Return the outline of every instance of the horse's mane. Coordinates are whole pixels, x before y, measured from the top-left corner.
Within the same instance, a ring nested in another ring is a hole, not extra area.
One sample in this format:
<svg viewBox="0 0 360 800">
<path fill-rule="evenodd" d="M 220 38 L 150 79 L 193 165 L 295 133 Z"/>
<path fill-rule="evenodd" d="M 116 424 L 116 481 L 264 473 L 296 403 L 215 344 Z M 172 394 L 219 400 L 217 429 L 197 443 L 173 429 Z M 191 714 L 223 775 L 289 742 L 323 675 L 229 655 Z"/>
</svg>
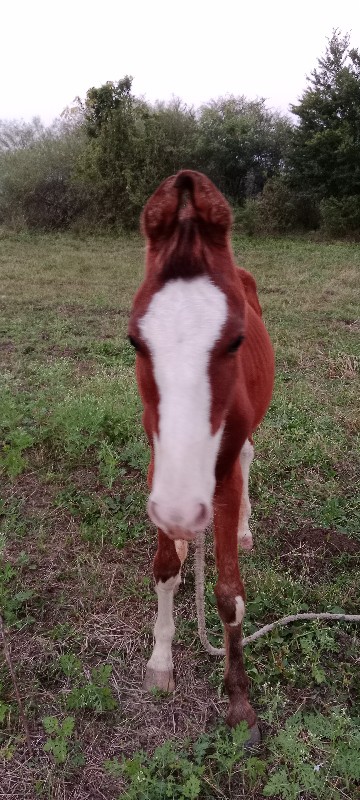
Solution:
<svg viewBox="0 0 360 800">
<path fill-rule="evenodd" d="M 209 244 L 209 239 L 200 228 L 199 221 L 189 216 L 178 219 L 177 225 L 171 237 L 159 251 L 158 258 L 158 264 L 160 268 L 160 275 L 163 281 L 171 279 L 178 278 L 189 279 L 207 272 L 211 266 L 211 260 Z"/>
</svg>

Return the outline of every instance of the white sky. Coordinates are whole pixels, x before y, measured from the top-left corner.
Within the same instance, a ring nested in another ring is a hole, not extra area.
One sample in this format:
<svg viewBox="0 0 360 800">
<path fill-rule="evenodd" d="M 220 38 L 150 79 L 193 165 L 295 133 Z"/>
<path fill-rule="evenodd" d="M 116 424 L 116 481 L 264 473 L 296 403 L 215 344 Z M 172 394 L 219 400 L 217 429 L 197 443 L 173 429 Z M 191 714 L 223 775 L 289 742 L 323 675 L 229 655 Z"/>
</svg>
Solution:
<svg viewBox="0 0 360 800">
<path fill-rule="evenodd" d="M 306 85 L 306 78 L 326 48 L 326 38 L 335 26 L 350 32 L 352 45 L 360 49 L 360 3 L 356 0 L 216 0 L 85 0 L 0 0 L 0 119 L 29 118 L 38 114 L 47 124 L 78 96 L 84 97 L 88 88 L 100 85 L 108 80 L 118 80 L 128 73 L 134 77 L 133 92 L 151 101 L 179 96 L 186 102 L 197 106 L 209 99 L 230 93 L 243 94 L 249 98 L 266 97 L 268 106 L 287 111 L 289 103 L 296 101 Z"/>
</svg>

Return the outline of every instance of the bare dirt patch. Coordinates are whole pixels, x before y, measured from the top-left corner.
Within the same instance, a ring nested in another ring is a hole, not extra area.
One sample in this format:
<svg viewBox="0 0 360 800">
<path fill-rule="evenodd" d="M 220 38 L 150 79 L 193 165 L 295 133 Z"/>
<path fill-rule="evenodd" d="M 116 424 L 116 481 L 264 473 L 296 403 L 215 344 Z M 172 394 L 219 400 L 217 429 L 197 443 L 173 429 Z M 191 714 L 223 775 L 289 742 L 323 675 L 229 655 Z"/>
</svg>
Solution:
<svg viewBox="0 0 360 800">
<path fill-rule="evenodd" d="M 0 363 L 5 369 L 10 368 L 15 355 L 17 354 L 17 348 L 14 342 L 7 340 L 9 341 L 0 342 Z"/>
<path fill-rule="evenodd" d="M 3 488 L 3 495 L 8 500 L 15 499 L 23 501 L 23 513 L 29 515 L 43 511 L 48 510 L 58 489 L 54 484 L 45 484 L 40 481 L 36 472 L 26 472 L 18 476 L 13 484 Z"/>
<path fill-rule="evenodd" d="M 0 350 L 2 353 L 5 352 L 12 352 L 15 348 L 15 344 L 11 341 L 3 341 L 5 342 L 0 342 Z"/>
<path fill-rule="evenodd" d="M 360 543 L 346 534 L 338 531 L 324 528 L 307 526 L 296 532 L 279 532 L 274 535 L 279 543 L 277 547 L 281 564 L 289 569 L 296 576 L 304 574 L 312 578 L 328 578 L 329 574 L 339 570 L 339 559 L 347 558 L 347 569 L 354 570 L 360 568 Z"/>
<path fill-rule="evenodd" d="M 99 368 L 99 364 L 93 359 L 88 358 L 88 359 L 79 358 L 79 351 L 73 348 L 67 347 L 62 347 L 58 345 L 53 345 L 47 348 L 47 353 L 53 362 L 55 362 L 60 358 L 72 360 L 75 372 L 81 377 L 85 376 L 90 377 L 94 376 Z"/>
<path fill-rule="evenodd" d="M 359 333 L 360 331 L 360 319 L 356 319 L 354 320 L 346 318 L 336 321 L 336 327 L 340 327 L 346 330 L 351 333 Z"/>
</svg>

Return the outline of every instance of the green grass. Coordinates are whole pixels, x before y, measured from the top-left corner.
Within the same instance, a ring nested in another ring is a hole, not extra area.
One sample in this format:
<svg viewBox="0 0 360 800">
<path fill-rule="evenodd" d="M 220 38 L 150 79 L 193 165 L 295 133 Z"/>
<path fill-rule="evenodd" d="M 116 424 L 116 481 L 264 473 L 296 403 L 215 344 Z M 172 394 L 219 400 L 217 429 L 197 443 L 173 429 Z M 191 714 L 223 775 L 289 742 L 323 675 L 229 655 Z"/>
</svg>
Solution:
<svg viewBox="0 0 360 800">
<path fill-rule="evenodd" d="M 223 663 L 204 654 L 196 634 L 193 567 L 191 557 L 184 567 L 185 582 L 176 599 L 176 636 L 174 650 L 178 687 L 174 697 L 141 695 L 142 669 L 151 650 L 155 603 L 150 572 L 156 537 L 145 515 L 148 451 L 141 425 L 141 409 L 134 378 L 134 355 L 126 340 L 128 312 L 143 273 L 143 245 L 138 237 L 126 238 L 0 234 L 0 404 L 1 410 L 0 605 L 35 752 L 29 760 L 11 678 L 5 658 L 0 666 L 0 730 L 1 786 L 7 797 L 48 798 L 92 798 L 209 798 L 351 798 L 356 797 L 359 705 L 358 631 L 354 625 L 299 624 L 278 630 L 245 649 L 246 665 L 265 737 L 256 754 L 243 754 L 243 731 L 226 732 L 220 721 L 227 702 L 223 692 Z M 352 244 L 235 238 L 234 249 L 239 263 L 254 272 L 267 325 L 275 345 L 277 369 L 273 403 L 255 439 L 257 455 L 251 473 L 252 525 L 257 548 L 241 560 L 247 593 L 246 634 L 284 614 L 305 610 L 359 612 L 360 560 L 359 376 L 360 364 L 359 247 Z M 215 577 L 212 547 L 209 541 L 206 586 L 207 624 L 212 642 L 220 644 L 222 632 L 213 595 Z"/>
</svg>

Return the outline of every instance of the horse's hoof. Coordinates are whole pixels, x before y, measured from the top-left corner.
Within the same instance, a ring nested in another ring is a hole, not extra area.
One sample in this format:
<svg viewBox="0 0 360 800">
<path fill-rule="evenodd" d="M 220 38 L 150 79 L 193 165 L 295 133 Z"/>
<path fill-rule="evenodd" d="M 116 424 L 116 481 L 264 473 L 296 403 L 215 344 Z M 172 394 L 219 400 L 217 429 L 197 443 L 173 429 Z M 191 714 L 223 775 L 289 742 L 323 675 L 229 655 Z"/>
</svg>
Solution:
<svg viewBox="0 0 360 800">
<path fill-rule="evenodd" d="M 147 668 L 143 684 L 143 690 L 149 692 L 155 689 L 166 692 L 171 693 L 175 690 L 175 683 L 173 675 L 173 670 L 160 671 L 149 667 Z"/>
<path fill-rule="evenodd" d="M 245 743 L 244 747 L 247 749 L 251 748 L 261 743 L 261 733 L 259 727 L 257 723 L 256 723 L 251 727 L 249 729 L 249 738 Z"/>
<path fill-rule="evenodd" d="M 248 723 L 248 737 L 244 744 L 244 749 L 249 749 L 257 745 L 261 742 L 261 733 L 253 709 L 248 704 L 248 711 L 252 713 L 250 717 L 256 721 L 251 725 Z M 244 722 L 244 708 L 239 709 L 235 706 L 230 705 L 227 717 L 226 718 L 226 722 L 232 729 L 239 724 Z"/>
</svg>

